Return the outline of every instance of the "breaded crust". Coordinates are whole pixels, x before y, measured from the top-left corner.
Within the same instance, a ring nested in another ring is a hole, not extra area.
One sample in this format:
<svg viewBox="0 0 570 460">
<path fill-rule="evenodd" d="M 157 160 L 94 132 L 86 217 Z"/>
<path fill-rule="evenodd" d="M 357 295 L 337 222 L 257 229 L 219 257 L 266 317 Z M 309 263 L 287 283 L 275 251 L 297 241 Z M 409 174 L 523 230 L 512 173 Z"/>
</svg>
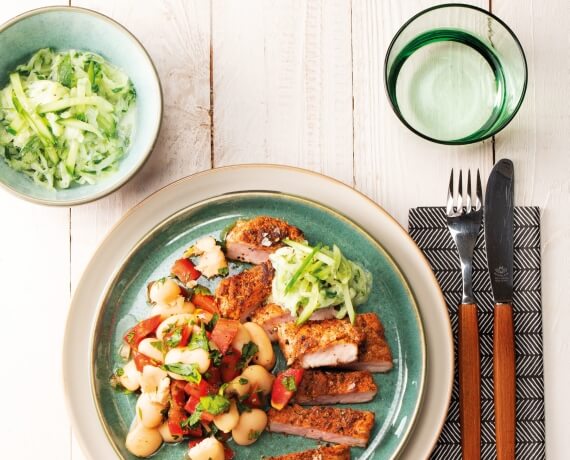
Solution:
<svg viewBox="0 0 570 460">
<path fill-rule="evenodd" d="M 287 323 L 282 323 L 277 326 L 277 331 L 279 343 L 282 352 L 287 360 L 288 365 L 298 362 L 303 366 L 303 360 L 309 355 L 319 353 L 325 353 L 334 346 L 353 345 L 357 347 L 361 343 L 364 338 L 363 333 L 352 325 L 348 321 L 335 319 L 328 319 L 320 321 L 310 321 L 298 326 L 293 322 Z M 329 364 L 328 365 L 335 365 L 335 363 Z"/>
<path fill-rule="evenodd" d="M 364 339 L 360 345 L 358 361 L 344 366 L 351 369 L 368 370 L 372 372 L 385 372 L 391 370 L 393 366 L 392 355 L 389 345 L 385 337 L 383 325 L 378 317 L 375 313 L 364 313 L 356 316 L 355 325 L 363 335 Z"/>
<path fill-rule="evenodd" d="M 341 444 L 364 447 L 368 442 L 374 423 L 374 412 L 364 411 L 347 408 L 341 408 L 321 406 L 304 407 L 297 405 L 291 405 L 279 411 L 271 408 L 268 414 L 268 431 L 286 433 Z"/>
<path fill-rule="evenodd" d="M 215 293 L 216 301 L 221 313 L 222 317 L 244 321 L 250 314 L 255 309 L 263 305 L 271 293 L 274 270 L 270 263 L 267 262 L 244 271 L 236 275 L 223 279 L 218 286 Z"/>
<path fill-rule="evenodd" d="M 363 402 L 372 400 L 376 394 L 378 390 L 371 373 L 367 371 L 359 371 L 337 372 L 314 370 L 305 370 L 302 380 L 295 395 L 295 402 L 302 405 L 313 404 L 325 404 Z"/>
<path fill-rule="evenodd" d="M 298 452 L 272 457 L 266 457 L 265 460 L 350 460 L 350 447 L 345 445 L 337 445 L 333 446 L 321 446 L 315 449 L 308 450 L 303 452 Z"/>
<path fill-rule="evenodd" d="M 251 219 L 245 220 L 238 220 L 235 225 L 229 232 L 226 237 L 227 256 L 231 259 L 254 263 L 260 263 L 267 260 L 268 256 L 283 245 L 282 241 L 286 238 L 297 241 L 301 241 L 305 239 L 301 230 L 281 219 L 267 216 L 258 216 Z"/>
</svg>

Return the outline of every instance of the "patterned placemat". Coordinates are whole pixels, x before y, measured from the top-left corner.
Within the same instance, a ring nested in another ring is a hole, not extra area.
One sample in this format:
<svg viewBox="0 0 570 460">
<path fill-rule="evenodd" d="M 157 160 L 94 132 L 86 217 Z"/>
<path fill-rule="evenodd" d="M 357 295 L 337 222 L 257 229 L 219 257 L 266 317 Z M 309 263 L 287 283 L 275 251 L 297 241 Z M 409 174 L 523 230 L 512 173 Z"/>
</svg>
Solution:
<svg viewBox="0 0 570 460">
<path fill-rule="evenodd" d="M 517 389 L 516 413 L 517 417 L 516 446 L 516 458 L 526 460 L 539 460 L 545 458 L 545 435 L 541 287 L 540 256 L 540 216 L 538 207 L 516 207 L 514 214 L 514 312 Z M 461 300 L 462 287 L 460 265 L 456 248 L 446 225 L 444 207 L 423 207 L 409 210 L 409 233 L 426 255 L 439 282 L 446 300 L 454 333 L 455 347 L 457 352 L 457 307 Z M 482 459 L 496 459 L 493 400 L 493 301 L 490 281 L 487 270 L 484 238 L 482 228 L 474 252 L 473 288 L 478 307 L 481 350 L 482 446 Z M 461 459 L 461 443 L 459 417 L 457 361 L 455 379 L 450 407 L 442 434 L 430 459 L 445 460 Z"/>
</svg>

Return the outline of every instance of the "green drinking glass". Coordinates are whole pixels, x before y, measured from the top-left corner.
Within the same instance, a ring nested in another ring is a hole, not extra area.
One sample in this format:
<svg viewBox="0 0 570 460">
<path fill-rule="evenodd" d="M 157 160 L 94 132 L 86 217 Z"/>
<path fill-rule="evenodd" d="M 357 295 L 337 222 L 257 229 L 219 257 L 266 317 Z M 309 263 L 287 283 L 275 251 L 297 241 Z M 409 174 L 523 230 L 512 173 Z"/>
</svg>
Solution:
<svg viewBox="0 0 570 460">
<path fill-rule="evenodd" d="M 395 113 L 406 126 L 418 135 L 435 142 L 454 145 L 471 143 L 483 140 L 499 132 L 513 119 L 523 101 L 527 84 L 527 63 L 521 44 L 509 27 L 497 17 L 482 9 L 468 5 L 454 4 L 444 4 L 422 11 L 403 25 L 391 42 L 386 56 L 384 73 L 387 93 Z"/>
</svg>

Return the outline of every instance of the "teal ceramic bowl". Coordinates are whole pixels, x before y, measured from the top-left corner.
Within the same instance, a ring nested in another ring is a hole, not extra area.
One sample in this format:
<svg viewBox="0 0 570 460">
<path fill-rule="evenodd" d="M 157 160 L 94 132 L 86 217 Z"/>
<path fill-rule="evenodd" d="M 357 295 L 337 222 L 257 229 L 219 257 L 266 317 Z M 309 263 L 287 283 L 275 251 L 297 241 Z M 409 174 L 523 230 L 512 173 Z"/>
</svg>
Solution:
<svg viewBox="0 0 570 460">
<path fill-rule="evenodd" d="M 372 402 L 348 406 L 376 413 L 375 425 L 367 449 L 352 448 L 352 459 L 394 459 L 402 449 L 412 430 L 423 394 L 426 358 L 423 328 L 413 295 L 404 277 L 392 259 L 376 241 L 358 226 L 338 213 L 311 201 L 279 193 L 245 192 L 217 197 L 182 210 L 157 226 L 138 243 L 112 278 L 101 303 L 92 339 L 91 370 L 93 396 L 104 430 L 120 459 L 136 460 L 125 448 L 125 439 L 135 414 L 136 396 L 122 394 L 109 386 L 109 379 L 115 369 L 125 364 L 117 353 L 126 330 L 150 314 L 146 301 L 146 286 L 149 281 L 168 275 L 171 266 L 184 250 L 197 239 L 206 235 L 218 237 L 224 229 L 238 218 L 265 215 L 280 217 L 301 228 L 310 243 L 337 244 L 348 258 L 358 261 L 373 274 L 373 286 L 370 298 L 358 311 L 376 311 L 384 324 L 386 336 L 393 354 L 394 367 L 389 373 L 373 375 L 380 391 Z M 265 432 L 255 444 L 245 447 L 228 442 L 235 451 L 237 460 L 254 459 L 308 449 L 319 444 L 314 440 Z M 187 450 L 187 441 L 172 445 L 163 445 L 152 458 L 166 460 L 181 460 Z M 281 352 L 275 347 L 277 359 L 276 370 L 282 370 L 285 366 Z M 231 272 L 241 271 L 244 267 L 231 264 Z"/>
<path fill-rule="evenodd" d="M 121 161 L 118 170 L 94 185 L 77 185 L 65 190 L 51 190 L 36 184 L 24 174 L 14 171 L 0 158 L 0 183 L 10 191 L 25 199 L 47 205 L 71 206 L 95 200 L 112 192 L 128 181 L 142 166 L 150 154 L 158 136 L 162 115 L 162 91 L 156 70 L 149 56 L 139 41 L 121 25 L 105 16 L 87 9 L 72 7 L 47 7 L 28 12 L 9 21 L 0 28 L 0 89 L 7 84 L 10 72 L 18 65 L 28 60 L 33 53 L 48 46 L 57 50 L 75 49 L 95 52 L 123 70 L 133 81 L 137 94 L 136 122 L 130 148 Z"/>
</svg>

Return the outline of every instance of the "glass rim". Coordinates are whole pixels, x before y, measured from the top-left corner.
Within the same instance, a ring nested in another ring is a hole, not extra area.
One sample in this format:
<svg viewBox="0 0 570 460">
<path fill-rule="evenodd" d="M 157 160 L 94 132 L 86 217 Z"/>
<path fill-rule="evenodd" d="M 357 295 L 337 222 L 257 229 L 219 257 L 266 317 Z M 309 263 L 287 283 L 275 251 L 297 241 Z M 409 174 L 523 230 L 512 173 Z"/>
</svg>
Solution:
<svg viewBox="0 0 570 460">
<path fill-rule="evenodd" d="M 497 134 L 510 124 L 521 107 L 525 97 L 528 83 L 528 66 L 525 52 L 520 41 L 517 36 L 513 31 L 504 21 L 494 14 L 477 6 L 467 4 L 455 3 L 446 3 L 427 8 L 415 14 L 406 21 L 398 30 L 392 39 L 387 49 L 384 61 L 384 87 L 387 98 L 393 111 L 401 122 L 411 131 L 417 135 L 429 141 L 445 145 L 467 145 L 486 140 Z M 503 124 L 497 129 L 493 129 L 488 133 L 477 138 L 466 140 L 445 140 L 432 137 L 419 131 L 410 124 L 405 118 L 399 109 L 393 103 L 388 86 L 388 60 L 395 44 L 397 40 L 407 28 L 412 23 L 421 16 L 438 9 L 450 8 L 456 7 L 474 10 L 496 21 L 503 26 L 513 39 L 521 54 L 524 67 L 524 80 L 522 90 L 516 106 Z"/>
</svg>

